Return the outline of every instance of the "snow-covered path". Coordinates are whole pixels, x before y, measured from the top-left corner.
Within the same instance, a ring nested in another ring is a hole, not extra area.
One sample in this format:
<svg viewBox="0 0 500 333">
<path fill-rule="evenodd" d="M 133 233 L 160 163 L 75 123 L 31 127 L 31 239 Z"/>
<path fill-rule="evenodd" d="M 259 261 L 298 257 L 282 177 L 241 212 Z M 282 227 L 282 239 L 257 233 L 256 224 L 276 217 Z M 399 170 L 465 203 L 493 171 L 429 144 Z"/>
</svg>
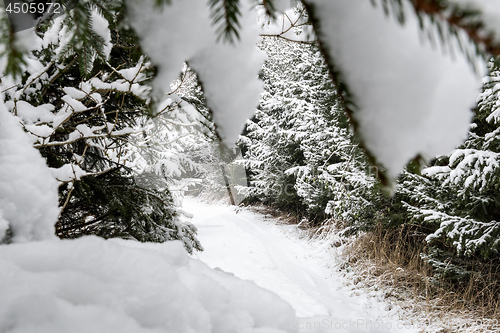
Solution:
<svg viewBox="0 0 500 333">
<path fill-rule="evenodd" d="M 275 293 L 292 305 L 298 317 L 304 318 L 300 332 L 416 332 L 416 330 L 407 330 L 402 322 L 389 318 L 383 304 L 365 295 L 351 295 L 352 291 L 345 287 L 346 278 L 329 266 L 333 259 L 332 254 L 318 243 L 311 244 L 305 237 L 300 238 L 300 233 L 294 225 L 278 225 L 271 219 L 245 209 L 239 210 L 230 206 L 205 204 L 192 199 L 185 199 L 184 209 L 194 215 L 192 222 L 198 227 L 198 236 L 204 247 L 204 251 L 195 255 L 212 268 L 219 268 L 240 278 L 253 281 L 258 285 Z"/>
</svg>

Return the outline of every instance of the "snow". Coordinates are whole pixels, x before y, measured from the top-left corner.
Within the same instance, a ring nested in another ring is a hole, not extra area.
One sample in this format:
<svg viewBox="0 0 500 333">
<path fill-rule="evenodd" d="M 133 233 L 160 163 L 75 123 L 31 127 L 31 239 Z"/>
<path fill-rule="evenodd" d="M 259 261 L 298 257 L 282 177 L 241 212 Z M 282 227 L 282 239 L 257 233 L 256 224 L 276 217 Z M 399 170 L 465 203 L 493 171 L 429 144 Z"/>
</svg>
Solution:
<svg viewBox="0 0 500 333">
<path fill-rule="evenodd" d="M 52 128 L 47 125 L 25 125 L 25 129 L 31 134 L 33 134 L 33 137 L 32 137 L 35 142 L 38 141 L 38 138 L 42 138 L 46 139 L 51 135 L 55 132 L 54 131 L 53 128 Z"/>
<path fill-rule="evenodd" d="M 84 99 L 87 95 L 87 93 L 83 91 L 73 87 L 64 87 L 63 90 L 67 95 L 74 99 L 79 100 Z"/>
<path fill-rule="evenodd" d="M 404 2 L 406 23 L 402 27 L 393 16 L 386 17 L 383 10 L 363 0 L 310 0 L 321 23 L 320 36 L 350 89 L 357 107 L 354 115 L 359 125 L 359 130 L 367 148 L 387 170 L 388 176 L 395 178 L 408 161 L 419 154 L 428 159 L 448 152 L 465 140 L 472 116 L 470 109 L 474 106 L 481 84 L 481 75 L 476 76 L 465 56 L 458 51 L 452 56 L 450 52 L 434 47 L 427 37 L 423 37 L 417 20 L 407 1 Z M 452 38 L 450 42 L 458 50 Z"/>
<path fill-rule="evenodd" d="M 261 225 L 247 212 L 239 212 L 237 216 L 230 206 L 216 206 L 212 207 L 191 201 L 187 201 L 184 209 L 194 214 L 193 223 L 197 226 L 200 240 L 204 245 L 205 251 L 196 255 L 210 266 L 230 272 L 241 278 L 254 281 L 261 287 L 274 291 L 294 306 L 298 316 L 306 317 L 316 315 L 328 315 L 328 309 L 322 300 L 318 302 L 316 298 L 308 295 L 315 289 L 316 284 L 325 284 L 317 274 L 311 274 L 306 271 L 305 260 L 295 262 L 291 258 L 298 254 L 298 250 L 292 248 L 292 252 L 288 251 L 292 244 L 288 243 L 284 240 L 273 237 L 276 233 L 270 234 L 269 226 Z M 197 212 L 204 212 L 201 217 Z M 321 294 L 317 293 L 318 299 Z"/>
<path fill-rule="evenodd" d="M 433 167 L 429 167 L 422 170 L 422 175 L 429 177 L 435 177 L 441 174 L 449 173 L 451 170 L 452 169 L 448 166 L 431 166 Z"/>
<path fill-rule="evenodd" d="M 20 100 L 15 103 L 17 114 L 23 121 L 29 124 L 34 124 L 38 122 L 47 123 L 51 122 L 54 118 L 54 114 L 52 113 L 54 106 L 50 104 L 44 104 L 36 107 L 27 102 Z M 13 103 L 9 101 L 9 102 L 5 104 L 11 104 L 13 107 Z"/>
<path fill-rule="evenodd" d="M 238 279 L 226 273 L 211 269 L 198 260 L 190 259 L 179 241 L 160 244 L 149 244 L 120 240 L 106 240 L 95 237 L 85 237 L 76 240 L 50 241 L 0 246 L 0 265 L 3 269 L 0 278 L 0 331 L 49 333 L 84 332 L 155 332 L 198 333 L 209 332 L 226 333 L 245 332 L 265 333 L 294 332 L 288 327 L 296 320 L 292 308 L 275 294 L 257 287 L 254 283 Z"/>
<path fill-rule="evenodd" d="M 262 85 L 258 78 L 258 73 L 265 58 L 263 54 L 256 46 L 258 35 L 257 13 L 252 9 L 252 4 L 249 0 L 242 3 L 241 29 L 239 29 L 240 40 L 234 45 L 216 41 L 217 35 L 210 19 L 210 11 L 206 3 L 196 0 L 177 0 L 160 12 L 151 2 L 137 1 L 127 1 L 129 22 L 140 37 L 141 45 L 152 61 L 160 68 L 154 82 L 154 92 L 158 99 L 178 76 L 185 60 L 196 71 L 203 85 L 208 105 L 214 112 L 213 118 L 222 140 L 227 143 L 234 143 L 243 129 L 245 121 L 251 117 L 258 104 Z"/>
<path fill-rule="evenodd" d="M 106 58 L 109 58 L 113 45 L 111 42 L 111 34 L 108 27 L 108 21 L 95 10 L 92 10 L 92 28 L 98 35 L 102 37 L 104 44 L 102 45 L 104 54 Z"/>
<path fill-rule="evenodd" d="M 58 186 L 56 182 L 38 151 L 33 148 L 29 136 L 23 132 L 17 119 L 6 110 L 4 104 L 0 101 L 0 230 L 0 242 L 3 238 L 5 232 L 9 226 L 14 235 L 12 242 L 26 242 L 34 240 L 49 239 L 54 237 L 54 225 L 58 217 Z"/>
<path fill-rule="evenodd" d="M 84 104 L 68 95 L 66 95 L 61 98 L 64 102 L 65 102 L 72 108 L 74 112 L 82 112 L 88 109 Z"/>
<path fill-rule="evenodd" d="M 149 67 L 149 63 L 144 63 L 145 59 L 142 55 L 136 66 L 130 68 L 119 70 L 118 71 L 118 72 L 122 77 L 128 81 L 133 82 L 141 82 L 147 79 L 147 77 L 142 71 L 148 67 Z"/>
<path fill-rule="evenodd" d="M 59 39 L 59 33 L 61 29 L 61 25 L 64 18 L 63 16 L 58 16 L 58 17 L 54 19 L 53 23 L 50 27 L 44 34 L 42 42 L 42 47 L 45 48 L 52 44 L 52 45 L 56 45 L 58 43 Z"/>
<path fill-rule="evenodd" d="M 351 283 L 333 266 L 336 259 L 329 242 L 312 242 L 293 225 L 276 225 L 274 219 L 270 220 L 259 214 L 232 206 L 205 204 L 191 198 L 185 198 L 183 209 L 193 214 L 192 222 L 198 229 L 198 236 L 204 247 L 204 251 L 194 255 L 214 269 L 224 271 L 243 279 L 255 282 L 258 286 L 272 291 L 292 305 L 300 320 L 288 328 L 290 333 L 295 328 L 302 332 L 418 332 L 411 326 L 390 316 L 396 313 L 384 310 L 387 305 L 370 298 L 365 294 L 353 295 L 351 290 L 344 285 Z"/>
<path fill-rule="evenodd" d="M 104 82 L 98 78 L 94 77 L 90 81 L 91 86 L 86 85 L 82 86 L 82 90 L 86 91 L 93 87 L 99 90 L 114 90 L 124 92 L 130 92 L 138 97 L 143 99 L 147 99 L 149 95 L 151 89 L 150 87 L 141 85 L 137 83 L 143 80 L 143 75 L 136 72 L 134 72 L 140 69 L 135 67 L 129 69 L 117 71 L 126 78 L 130 76 L 133 72 L 132 80 L 135 77 L 134 83 L 129 82 L 128 79 L 119 79 L 114 81 L 110 83 Z M 102 97 L 99 96 L 96 100 L 98 101 L 102 100 Z"/>
<path fill-rule="evenodd" d="M 39 50 L 42 45 L 42 40 L 36 33 L 34 28 L 30 28 L 22 31 L 15 32 L 15 41 L 14 41 L 16 49 L 20 51 L 25 52 L 35 50 Z"/>
<path fill-rule="evenodd" d="M 395 319 L 399 314 L 397 306 L 391 310 L 384 304 L 346 287 L 349 281 L 335 269 L 330 242 L 312 243 L 302 236 L 295 226 L 278 226 L 256 213 L 223 205 L 211 206 L 188 199 L 184 208 L 192 212 L 206 250 L 189 257 L 180 241 L 159 244 L 117 239 L 106 240 L 92 236 L 71 240 L 48 240 L 20 244 L 0 245 L 0 332 L 51 333 L 81 332 L 192 333 L 215 332 L 219 333 L 368 332 L 373 333 L 416 332 L 425 325 Z"/>
<path fill-rule="evenodd" d="M 50 170 L 54 178 L 58 180 L 60 182 L 69 182 L 74 180 L 78 180 L 82 177 L 88 173 L 83 170 L 82 170 L 80 166 L 71 164 L 66 164 L 59 168 L 50 168 Z"/>
</svg>

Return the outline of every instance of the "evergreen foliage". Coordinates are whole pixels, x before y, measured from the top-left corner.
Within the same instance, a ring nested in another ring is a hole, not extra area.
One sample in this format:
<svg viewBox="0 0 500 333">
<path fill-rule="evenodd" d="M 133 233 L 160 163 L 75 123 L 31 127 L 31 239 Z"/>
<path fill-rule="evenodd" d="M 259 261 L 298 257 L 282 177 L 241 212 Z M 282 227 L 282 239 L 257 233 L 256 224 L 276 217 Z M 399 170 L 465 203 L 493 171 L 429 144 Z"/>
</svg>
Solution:
<svg viewBox="0 0 500 333">
<path fill-rule="evenodd" d="M 211 14 L 214 24 L 218 26 L 217 28 L 218 38 L 221 38 L 225 41 L 234 42 L 234 38 L 239 38 L 238 28 L 240 28 L 238 21 L 238 17 L 241 16 L 240 9 L 239 10 L 240 5 L 239 0 L 209 0 L 209 5 L 211 10 Z"/>
<path fill-rule="evenodd" d="M 57 18 L 38 27 L 38 34 L 43 37 L 39 46 L 26 56 L 28 60 L 22 78 L 9 77 L 2 85 L 6 95 L 6 103 L 10 110 L 20 118 L 26 131 L 32 135 L 35 147 L 39 149 L 59 182 L 61 212 L 55 233 L 62 238 L 72 238 L 87 234 L 95 234 L 105 238 L 114 237 L 132 238 L 141 241 L 162 242 L 180 238 L 188 251 L 202 249 L 195 236 L 195 227 L 182 221 L 168 183 L 153 182 L 144 174 L 137 174 L 137 161 L 130 146 L 131 138 L 147 120 L 151 88 L 147 84 L 154 72 L 139 48 L 137 38 L 132 31 L 122 26 L 118 20 L 124 9 L 122 2 L 112 1 L 106 3 L 88 1 L 77 3 L 67 15 Z M 174 104 L 165 108 L 175 112 L 178 105 Z"/>
<path fill-rule="evenodd" d="M 207 164 L 214 154 L 211 145 L 217 140 L 214 125 L 211 120 L 210 110 L 206 106 L 204 97 L 196 75 L 186 64 L 183 68 L 180 78 L 172 84 L 171 96 L 175 93 L 180 100 L 168 98 L 159 106 L 159 110 L 154 117 L 142 118 L 141 131 L 132 135 L 130 150 L 134 155 L 134 169 L 155 179 L 155 182 L 166 182 L 174 192 L 174 197 L 181 197 L 185 192 L 189 192 L 195 187 L 206 186 L 207 174 Z"/>
<path fill-rule="evenodd" d="M 370 204 L 369 198 L 374 184 L 374 178 L 367 174 L 368 169 L 366 161 L 353 136 L 349 131 L 346 118 L 339 106 L 333 85 L 328 75 L 328 71 L 317 47 L 311 44 L 297 43 L 274 37 L 264 37 L 261 46 L 268 56 L 261 75 L 265 84 L 261 102 L 254 120 L 248 124 L 248 134 L 241 140 L 248 150 L 246 154 L 247 165 L 251 173 L 251 188 L 247 190 L 247 195 L 252 196 L 281 208 L 305 211 L 310 220 L 321 221 L 328 217 L 343 221 L 358 222 Z M 294 68 L 293 72 L 286 68 Z"/>
<path fill-rule="evenodd" d="M 476 115 L 467 140 L 457 149 L 445 156 L 438 157 L 431 166 L 424 169 L 421 176 L 406 173 L 397 190 L 405 196 L 405 205 L 411 217 L 420 221 L 432 230 L 426 239 L 432 246 L 425 258 L 442 274 L 459 275 L 459 266 L 464 266 L 464 261 L 455 265 L 446 264 L 453 252 L 459 256 L 478 258 L 489 260 L 499 257 L 500 243 L 500 224 L 498 220 L 500 213 L 500 202 L 498 196 L 500 177 L 499 113 L 498 108 L 500 81 L 500 69 L 496 61 L 490 61 L 490 75 L 486 78 L 476 111 Z"/>
<path fill-rule="evenodd" d="M 9 73 L 14 77 L 18 77 L 22 74 L 24 65 L 26 67 L 26 60 L 25 56 L 26 50 L 21 47 L 19 43 L 15 44 L 15 36 L 10 25 L 7 15 L 0 15 L 0 45 L 2 46 L 0 50 L 0 57 L 5 58 L 5 65 L 4 72 Z"/>
</svg>

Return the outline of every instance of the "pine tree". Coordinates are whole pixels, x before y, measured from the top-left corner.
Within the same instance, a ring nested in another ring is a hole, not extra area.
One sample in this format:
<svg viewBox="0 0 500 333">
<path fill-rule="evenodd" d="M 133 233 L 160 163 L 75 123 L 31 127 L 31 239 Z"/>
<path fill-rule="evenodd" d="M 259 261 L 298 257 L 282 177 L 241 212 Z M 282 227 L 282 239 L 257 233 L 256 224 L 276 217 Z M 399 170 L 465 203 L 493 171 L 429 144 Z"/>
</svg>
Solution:
<svg viewBox="0 0 500 333">
<path fill-rule="evenodd" d="M 467 140 L 457 149 L 447 155 L 438 157 L 433 164 L 422 171 L 422 176 L 407 174 L 398 190 L 406 196 L 405 204 L 411 216 L 420 220 L 433 231 L 425 238 L 432 246 L 426 258 L 443 274 L 450 271 L 457 275 L 461 270 L 459 266 L 444 263 L 450 256 L 480 258 L 487 260 L 498 258 L 500 247 L 500 224 L 498 220 L 500 213 L 500 202 L 498 198 L 500 179 L 500 156 L 498 102 L 499 98 L 500 68 L 494 59 L 490 64 L 490 75 L 486 78 L 476 111 L 476 115 Z"/>
<path fill-rule="evenodd" d="M 211 120 L 210 110 L 206 106 L 204 97 L 194 72 L 185 64 L 179 79 L 172 84 L 172 91 L 169 95 L 175 94 L 179 99 L 167 98 L 159 107 L 159 111 L 152 117 L 143 118 L 140 127 L 142 131 L 133 135 L 130 148 L 134 155 L 134 169 L 155 178 L 155 182 L 163 182 L 178 194 L 176 196 L 179 200 L 186 192 L 190 192 L 195 188 L 205 187 L 208 175 L 207 164 L 214 154 L 211 150 L 214 142 L 217 140 L 214 126 Z"/>
<path fill-rule="evenodd" d="M 60 183 L 59 191 L 61 212 L 56 227 L 56 234 L 62 238 L 72 238 L 87 234 L 95 234 L 106 238 L 113 237 L 133 238 L 142 241 L 162 242 L 180 238 L 188 251 L 202 248 L 195 237 L 195 227 L 181 220 L 172 195 L 166 184 L 153 183 L 133 169 L 136 164 L 130 149 L 130 136 L 138 131 L 140 125 L 146 121 L 150 106 L 150 87 L 146 85 L 155 72 L 142 53 L 134 32 L 122 26 L 118 19 L 123 16 L 123 3 L 111 1 L 102 6 L 93 2 L 77 3 L 68 14 L 39 26 L 37 32 L 41 37 L 40 46 L 27 56 L 27 65 L 21 78 L 12 77 L 2 82 L 6 95 L 7 105 L 20 119 Z"/>
<path fill-rule="evenodd" d="M 367 164 L 353 136 L 348 129 L 347 120 L 339 106 L 333 85 L 328 75 L 328 71 L 318 49 L 314 44 L 294 42 L 275 37 L 264 37 L 261 46 L 266 52 L 268 57 L 261 74 L 265 84 L 261 103 L 256 114 L 256 119 L 249 123 L 247 136 L 241 140 L 248 150 L 246 156 L 248 166 L 252 175 L 251 188 L 246 190 L 247 195 L 256 197 L 265 202 L 284 208 L 294 208 L 300 212 L 305 211 L 310 220 L 321 221 L 328 217 L 338 221 L 359 222 L 363 213 L 370 204 L 368 199 L 374 184 L 374 179 L 367 174 Z M 286 68 L 296 68 L 287 72 Z"/>
</svg>

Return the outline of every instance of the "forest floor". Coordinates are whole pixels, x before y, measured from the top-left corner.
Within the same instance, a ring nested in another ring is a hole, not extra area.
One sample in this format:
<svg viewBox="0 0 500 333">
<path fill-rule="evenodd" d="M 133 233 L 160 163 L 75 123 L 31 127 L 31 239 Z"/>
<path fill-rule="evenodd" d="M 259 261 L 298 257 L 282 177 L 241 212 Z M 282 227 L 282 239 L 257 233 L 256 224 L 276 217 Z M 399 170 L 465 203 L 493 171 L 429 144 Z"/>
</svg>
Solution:
<svg viewBox="0 0 500 333">
<path fill-rule="evenodd" d="M 245 208 L 223 205 L 206 204 L 191 198 L 185 198 L 183 209 L 194 215 L 191 222 L 198 228 L 198 236 L 205 250 L 193 255 L 212 268 L 219 269 L 243 279 L 252 281 L 259 286 L 275 293 L 292 305 L 300 319 L 299 332 L 422 332 L 422 324 L 406 318 L 400 307 L 384 300 L 384 290 L 357 288 L 355 278 L 339 269 L 338 249 L 331 246 L 331 242 L 310 239 L 306 231 L 299 229 L 296 225 L 284 224 L 272 216 L 258 213 Z"/>
</svg>

